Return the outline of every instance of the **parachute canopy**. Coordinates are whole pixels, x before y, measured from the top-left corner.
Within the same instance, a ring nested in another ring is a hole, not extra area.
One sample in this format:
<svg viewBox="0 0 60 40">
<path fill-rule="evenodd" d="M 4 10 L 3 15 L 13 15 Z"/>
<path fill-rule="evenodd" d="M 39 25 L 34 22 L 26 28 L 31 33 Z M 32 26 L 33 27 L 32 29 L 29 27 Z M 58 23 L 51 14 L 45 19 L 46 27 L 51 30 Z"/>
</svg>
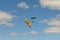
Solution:
<svg viewBox="0 0 60 40">
<path fill-rule="evenodd" d="M 29 21 L 26 17 L 25 22 L 31 29 L 32 25 L 32 22 L 30 21 Z"/>
</svg>

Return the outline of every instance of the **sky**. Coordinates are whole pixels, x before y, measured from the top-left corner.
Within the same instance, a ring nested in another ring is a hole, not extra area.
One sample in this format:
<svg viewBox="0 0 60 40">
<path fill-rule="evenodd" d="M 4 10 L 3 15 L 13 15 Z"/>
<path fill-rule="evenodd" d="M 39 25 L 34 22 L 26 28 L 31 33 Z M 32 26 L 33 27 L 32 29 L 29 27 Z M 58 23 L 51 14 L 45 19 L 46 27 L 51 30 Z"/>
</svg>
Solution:
<svg viewBox="0 0 60 40">
<path fill-rule="evenodd" d="M 0 40 L 60 40 L 60 0 L 0 0 Z M 31 23 L 32 21 L 32 26 L 31 27 L 33 28 L 29 28 L 29 26 L 25 23 L 24 19 L 25 20 L 26 17 Z M 36 17 L 36 19 L 31 19 L 32 16 Z"/>
</svg>

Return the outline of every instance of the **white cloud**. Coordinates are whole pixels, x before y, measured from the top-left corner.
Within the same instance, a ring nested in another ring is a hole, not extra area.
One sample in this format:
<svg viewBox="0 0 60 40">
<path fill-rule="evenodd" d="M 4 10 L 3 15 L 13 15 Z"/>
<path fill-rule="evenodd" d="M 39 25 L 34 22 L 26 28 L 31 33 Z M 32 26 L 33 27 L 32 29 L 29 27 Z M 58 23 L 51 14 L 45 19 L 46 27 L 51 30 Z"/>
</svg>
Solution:
<svg viewBox="0 0 60 40">
<path fill-rule="evenodd" d="M 17 7 L 21 8 L 28 9 L 29 7 L 25 2 L 21 2 L 17 4 Z"/>
<path fill-rule="evenodd" d="M 29 35 L 30 34 L 35 35 L 39 33 L 36 31 L 30 31 L 23 34 L 25 35 Z"/>
<path fill-rule="evenodd" d="M 35 31 L 29 31 L 31 32 L 26 32 L 22 34 L 25 35 L 31 35 L 29 34 L 33 35 L 37 35 L 39 33 Z"/>
<path fill-rule="evenodd" d="M 44 23 L 48 25 L 50 28 L 46 28 L 44 32 L 49 33 L 60 33 L 60 14 L 58 14 L 58 16 L 57 14 L 55 18 L 48 19 L 50 20 L 46 19 L 45 21 L 45 19 L 41 21 L 40 22 L 40 23 Z"/>
<path fill-rule="evenodd" d="M 45 23 L 49 21 L 46 19 L 42 20 L 38 23 Z"/>
<path fill-rule="evenodd" d="M 23 36 L 32 34 L 33 35 L 37 35 L 39 33 L 36 31 L 28 31 L 30 32 L 20 33 L 12 32 L 8 35 L 13 36 L 15 37 L 16 36 Z"/>
<path fill-rule="evenodd" d="M 54 34 L 59 33 L 60 35 L 60 28 L 56 27 L 52 27 L 50 28 L 46 28 L 44 32 L 47 33 L 56 33 Z"/>
<path fill-rule="evenodd" d="M 46 7 L 53 9 L 55 9 L 60 10 L 60 0 L 39 0 L 39 1 L 41 5 L 41 6 L 45 8 Z"/>
<path fill-rule="evenodd" d="M 39 32 L 34 31 L 30 31 L 29 33 L 33 35 L 39 34 L 37 33 Z"/>
<path fill-rule="evenodd" d="M 15 25 L 12 23 L 7 22 L 9 23 L 5 24 L 9 27 L 13 27 Z"/>
<path fill-rule="evenodd" d="M 49 25 L 50 26 L 60 26 L 60 13 L 58 16 L 57 14 L 55 18 L 47 19 L 45 19 L 39 22 L 41 23 L 45 23 Z"/>
<path fill-rule="evenodd" d="M 20 34 L 13 32 L 12 33 L 11 31 L 10 36 L 20 36 Z"/>
<path fill-rule="evenodd" d="M 24 35 L 30 35 L 28 34 L 36 35 L 39 33 L 36 31 L 28 31 L 30 32 L 25 32 Z"/>
<path fill-rule="evenodd" d="M 4 11 L 0 11 L 0 25 L 12 26 L 14 25 L 11 21 L 13 20 L 14 16 L 10 14 L 9 13 Z"/>
<path fill-rule="evenodd" d="M 56 26 L 60 26 L 60 20 L 54 19 L 52 19 L 46 23 L 49 25 Z"/>
</svg>

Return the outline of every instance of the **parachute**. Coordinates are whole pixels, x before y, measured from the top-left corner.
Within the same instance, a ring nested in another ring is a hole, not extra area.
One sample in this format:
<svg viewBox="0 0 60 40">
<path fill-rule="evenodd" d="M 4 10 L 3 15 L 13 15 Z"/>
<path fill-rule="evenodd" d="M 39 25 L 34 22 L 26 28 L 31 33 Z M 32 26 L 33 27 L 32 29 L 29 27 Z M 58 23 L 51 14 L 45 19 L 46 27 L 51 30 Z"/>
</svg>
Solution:
<svg viewBox="0 0 60 40">
<path fill-rule="evenodd" d="M 25 19 L 25 23 L 31 28 L 32 26 L 32 22 L 27 19 Z"/>
<path fill-rule="evenodd" d="M 32 25 L 33 22 L 36 18 L 35 16 L 31 16 L 31 20 L 33 20 L 31 21 L 26 18 L 24 19 L 26 20 L 24 20 L 27 25 L 28 25 L 31 29 Z"/>
</svg>

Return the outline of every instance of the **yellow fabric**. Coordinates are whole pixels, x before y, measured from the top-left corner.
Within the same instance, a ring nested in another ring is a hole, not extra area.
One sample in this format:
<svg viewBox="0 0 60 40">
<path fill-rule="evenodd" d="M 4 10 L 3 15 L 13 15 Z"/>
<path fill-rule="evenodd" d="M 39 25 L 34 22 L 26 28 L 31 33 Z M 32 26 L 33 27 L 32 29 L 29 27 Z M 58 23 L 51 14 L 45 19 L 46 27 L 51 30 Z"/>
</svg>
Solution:
<svg viewBox="0 0 60 40">
<path fill-rule="evenodd" d="M 32 24 L 32 22 L 31 22 L 27 19 L 25 19 L 25 23 L 31 28 Z"/>
</svg>

